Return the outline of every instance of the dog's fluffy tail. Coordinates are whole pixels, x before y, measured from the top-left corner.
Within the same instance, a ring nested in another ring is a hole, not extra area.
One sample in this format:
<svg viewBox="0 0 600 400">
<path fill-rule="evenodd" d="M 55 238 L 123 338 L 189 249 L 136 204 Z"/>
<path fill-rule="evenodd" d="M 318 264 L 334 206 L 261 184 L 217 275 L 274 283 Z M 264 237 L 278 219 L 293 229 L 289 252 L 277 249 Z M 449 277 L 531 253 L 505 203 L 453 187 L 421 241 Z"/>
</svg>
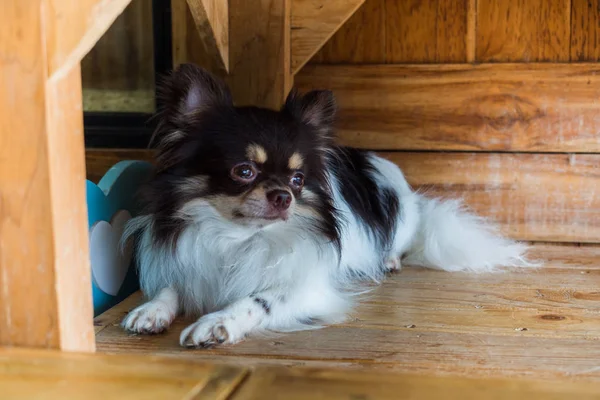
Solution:
<svg viewBox="0 0 600 400">
<path fill-rule="evenodd" d="M 505 238 L 498 234 L 493 226 L 483 219 L 465 210 L 460 201 L 430 199 L 419 196 L 420 216 L 417 231 L 404 262 L 406 264 L 451 271 L 490 272 L 502 267 L 529 266 L 535 266 L 524 258 L 527 246 Z"/>
</svg>

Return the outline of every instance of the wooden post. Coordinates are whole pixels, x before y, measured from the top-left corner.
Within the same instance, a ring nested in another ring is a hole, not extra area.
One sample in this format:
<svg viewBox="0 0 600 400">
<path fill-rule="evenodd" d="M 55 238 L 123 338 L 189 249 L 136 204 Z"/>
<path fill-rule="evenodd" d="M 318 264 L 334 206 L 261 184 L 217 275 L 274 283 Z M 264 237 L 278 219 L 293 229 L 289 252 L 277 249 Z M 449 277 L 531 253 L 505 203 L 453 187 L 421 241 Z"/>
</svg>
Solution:
<svg viewBox="0 0 600 400">
<path fill-rule="evenodd" d="M 85 169 L 80 71 L 78 62 L 50 79 L 50 70 L 60 70 L 50 63 L 51 56 L 48 52 L 47 27 L 56 25 L 56 21 L 49 21 L 48 3 L 43 0 L 4 0 L 0 9 L 0 345 L 54 348 L 77 351 L 94 351 L 93 313 L 89 262 L 85 189 Z"/>
<path fill-rule="evenodd" d="M 291 14 L 292 0 L 224 0 L 220 3 L 208 0 L 172 0 L 174 64 L 192 62 L 207 68 L 213 73 L 226 79 L 232 91 L 235 103 L 239 105 L 253 105 L 277 109 L 281 106 L 293 84 L 293 76 L 291 72 Z M 228 24 L 227 37 L 223 33 L 223 20 Z M 229 7 L 222 6 L 225 2 Z"/>
<path fill-rule="evenodd" d="M 293 84 L 293 78 L 291 71 L 290 27 L 291 23 L 291 0 L 229 0 L 229 72 L 228 81 L 232 91 L 235 103 L 241 105 L 253 105 L 277 109 L 281 106 Z"/>
</svg>

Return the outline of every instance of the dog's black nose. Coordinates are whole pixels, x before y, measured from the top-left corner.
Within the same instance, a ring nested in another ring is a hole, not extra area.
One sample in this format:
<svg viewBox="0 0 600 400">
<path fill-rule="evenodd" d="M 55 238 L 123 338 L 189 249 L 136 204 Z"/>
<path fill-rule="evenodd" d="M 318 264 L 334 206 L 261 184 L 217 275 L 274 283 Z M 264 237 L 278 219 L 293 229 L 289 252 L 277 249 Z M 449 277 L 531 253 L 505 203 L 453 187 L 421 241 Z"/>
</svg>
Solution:
<svg viewBox="0 0 600 400">
<path fill-rule="evenodd" d="M 291 203 L 292 199 L 292 194 L 285 190 L 273 190 L 267 193 L 267 199 L 276 210 L 282 211 L 288 209 Z"/>
</svg>

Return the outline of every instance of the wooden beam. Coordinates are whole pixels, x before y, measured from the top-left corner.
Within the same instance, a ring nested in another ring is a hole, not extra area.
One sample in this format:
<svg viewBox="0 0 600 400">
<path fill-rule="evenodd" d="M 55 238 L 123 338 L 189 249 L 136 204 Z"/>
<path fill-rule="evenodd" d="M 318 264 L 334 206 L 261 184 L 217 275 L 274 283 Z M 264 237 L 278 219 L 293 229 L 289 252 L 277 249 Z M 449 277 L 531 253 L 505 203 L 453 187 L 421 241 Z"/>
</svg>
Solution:
<svg viewBox="0 0 600 400">
<path fill-rule="evenodd" d="M 206 40 L 201 40 L 197 30 L 197 24 L 192 11 L 186 0 L 172 0 L 173 56 L 174 65 L 186 62 L 196 63 L 227 81 L 231 89 L 234 100 L 238 105 L 251 105 L 277 109 L 281 106 L 292 86 L 293 79 L 290 66 L 290 38 L 291 0 L 221 0 L 218 7 L 213 4 L 212 13 L 207 12 L 210 1 L 205 1 L 201 5 L 199 0 L 193 0 L 197 11 L 207 10 L 205 22 L 211 14 L 217 22 L 217 15 L 228 15 L 228 46 L 221 46 L 218 53 L 206 46 Z M 222 58 L 228 59 L 228 72 L 223 66 Z M 227 51 L 227 57 L 222 57 Z"/>
<path fill-rule="evenodd" d="M 366 0 L 292 0 L 291 7 L 291 68 L 292 74 L 296 74 L 323 46 L 356 11 Z"/>
<path fill-rule="evenodd" d="M 82 105 L 80 72 L 77 66 L 50 79 L 44 26 L 58 26 L 58 21 L 47 21 L 55 14 L 42 12 L 45 1 L 5 0 L 0 15 L 0 76 L 2 80 L 0 95 L 0 302 L 0 345 L 46 347 L 66 350 L 93 351 L 95 347 L 92 319 L 91 283 L 88 250 Z"/>
<path fill-rule="evenodd" d="M 132 400 L 163 399 L 228 399 L 231 394 L 249 372 L 246 368 L 162 357 L 96 354 L 68 354 L 61 352 L 42 350 L 0 348 L 0 385 L 3 390 L 2 397 L 6 399 L 46 399 L 50 400 L 75 399 L 95 400 L 124 398 Z"/>
<path fill-rule="evenodd" d="M 211 49 L 199 34 L 191 9 L 186 0 L 171 0 L 172 43 L 173 55 L 173 64 L 175 67 L 183 63 L 194 63 L 201 66 L 220 78 L 225 79 L 228 72 L 225 68 L 221 55 L 214 46 Z M 227 59 L 229 59 L 229 53 L 227 53 Z"/>
<path fill-rule="evenodd" d="M 545 152 L 600 152 L 600 102 L 600 77 L 597 64 L 519 64 L 441 65 L 386 65 L 340 66 L 308 65 L 295 78 L 296 86 L 303 90 L 329 88 L 336 94 L 340 108 L 338 123 L 340 140 L 343 144 L 377 150 L 465 150 Z"/>
<path fill-rule="evenodd" d="M 332 400 L 353 399 L 379 399 L 383 400 L 402 399 L 412 399 L 431 400 L 435 399 L 456 400 L 475 400 L 489 397 L 492 392 L 495 399 L 514 400 L 536 400 L 569 398 L 575 395 L 582 400 L 591 400 L 596 398 L 598 391 L 598 384 L 589 382 L 577 383 L 565 380 L 545 381 L 518 379 L 501 379 L 488 377 L 479 379 L 450 376 L 435 376 L 436 374 L 419 374 L 415 372 L 404 374 L 395 374 L 367 371 L 351 371 L 346 369 L 304 368 L 277 368 L 273 367 L 256 369 L 233 395 L 230 400 L 260 400 L 270 398 L 280 398 L 281 393 L 289 393 L 292 399 L 328 399 Z"/>
<path fill-rule="evenodd" d="M 214 62 L 218 64 L 218 68 L 228 72 L 229 70 L 229 19 L 228 2 L 223 0 L 187 0 L 188 7 L 194 20 L 198 35 L 208 57 L 214 58 Z"/>
<path fill-rule="evenodd" d="M 44 5 L 44 10 L 46 14 L 47 25 L 45 31 L 48 60 L 48 68 L 50 76 L 66 74 L 77 65 L 112 24 L 116 18 L 120 15 L 131 0 L 45 0 Z"/>
<path fill-rule="evenodd" d="M 361 343 L 355 343 L 357 356 L 353 359 L 351 368 L 332 368 L 324 365 L 323 359 L 307 361 L 287 360 L 297 365 L 293 368 L 267 364 L 284 363 L 286 359 L 276 358 L 265 360 L 256 368 L 238 365 L 230 356 L 228 360 L 197 360 L 208 357 L 206 352 L 183 350 L 188 354 L 179 358 L 144 355 L 85 355 L 36 350 L 0 349 L 0 383 L 3 389 L 3 398 L 12 399 L 41 398 L 51 400 L 73 399 L 102 400 L 109 398 L 145 399 L 230 399 L 234 400 L 291 399 L 368 399 L 475 400 L 492 397 L 497 400 L 555 400 L 575 397 L 579 400 L 597 399 L 598 384 L 595 379 L 556 377 L 543 380 L 531 370 L 522 371 L 518 376 L 506 376 L 505 369 L 515 369 L 514 365 L 530 357 L 514 357 L 519 345 L 508 336 L 507 342 L 513 344 L 512 354 L 500 360 L 512 359 L 500 372 L 487 371 L 487 375 L 473 368 L 468 376 L 440 376 L 440 365 L 454 357 L 456 368 L 465 363 L 465 351 L 460 353 L 460 358 L 453 355 L 458 351 L 442 341 L 435 343 L 430 337 L 439 337 L 434 333 L 427 332 L 421 342 L 446 349 L 451 355 L 428 354 L 438 359 L 430 364 L 438 366 L 424 371 L 423 364 L 411 363 L 411 351 L 379 351 L 377 360 L 362 366 L 355 359 L 364 355 L 365 350 L 360 349 Z M 584 359 L 585 346 L 574 346 L 561 357 L 555 355 L 552 359 L 562 371 L 574 368 L 564 360 Z M 493 348 L 494 354 L 487 350 L 486 336 L 464 335 L 471 337 L 475 349 L 481 353 L 475 357 L 480 363 L 487 357 L 497 357 L 498 347 Z M 399 368 L 411 372 L 398 373 L 392 365 L 379 361 L 403 355 L 410 359 Z M 406 329 L 397 336 L 413 336 L 409 343 L 423 349 L 414 338 L 422 337 Z M 394 337 L 390 342 L 378 342 L 378 346 L 404 345 Z M 287 343 L 279 341 L 267 348 L 279 349 Z M 482 309 L 476 322 L 491 316 Z M 319 337 L 325 336 L 333 330 L 319 331 Z M 343 357 L 337 362 L 349 364 L 348 357 Z M 535 338 L 542 343 L 547 343 L 546 337 Z M 538 359 L 537 368 L 545 363 Z M 155 341 L 160 335 L 146 339 Z"/>
<path fill-rule="evenodd" d="M 202 46 L 199 37 L 196 32 L 195 25 L 192 15 L 186 0 L 171 0 L 171 14 L 172 36 L 171 41 L 172 45 L 173 67 L 186 62 L 193 62 L 199 65 L 203 65 L 200 59 L 195 59 L 190 55 L 192 48 Z M 196 46 L 188 46 L 188 38 L 195 39 Z M 189 16 L 189 24 L 188 21 L 188 14 Z"/>
<path fill-rule="evenodd" d="M 276 109 L 280 108 L 292 85 L 293 78 L 290 72 L 290 22 L 291 0 L 229 0 L 229 58 L 230 72 L 227 80 L 231 88 L 235 102 L 239 105 L 252 105 Z"/>
</svg>

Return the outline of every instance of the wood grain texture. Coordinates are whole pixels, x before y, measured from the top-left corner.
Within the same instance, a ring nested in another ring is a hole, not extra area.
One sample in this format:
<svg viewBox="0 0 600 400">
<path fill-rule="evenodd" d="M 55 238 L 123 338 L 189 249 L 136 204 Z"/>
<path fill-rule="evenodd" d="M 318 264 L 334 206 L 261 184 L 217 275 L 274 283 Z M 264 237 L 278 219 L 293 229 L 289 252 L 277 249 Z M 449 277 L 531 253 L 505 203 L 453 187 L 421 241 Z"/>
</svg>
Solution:
<svg viewBox="0 0 600 400">
<path fill-rule="evenodd" d="M 55 290 L 57 297 L 58 325 L 60 344 L 60 349 L 72 351 L 94 351 L 94 336 L 92 322 L 93 314 L 91 272 L 89 257 L 88 220 L 85 184 L 85 162 L 82 101 L 81 71 L 78 64 L 64 77 L 47 82 L 46 89 L 47 132 L 46 137 L 48 149 L 48 168 L 50 175 L 50 200 L 53 231 L 54 258 L 55 282 L 46 282 L 47 288 L 39 287 L 40 295 L 46 290 Z M 31 298 L 27 290 L 23 295 Z"/>
<path fill-rule="evenodd" d="M 2 398 L 7 400 L 14 399 L 116 399 L 120 398 L 145 400 L 156 399 L 227 399 L 248 373 L 244 368 L 214 365 L 159 357 L 92 355 L 72 354 L 48 351 L 21 350 L 0 348 L 0 386 L 2 390 Z"/>
<path fill-rule="evenodd" d="M 57 24 L 48 20 L 41 1 L 5 1 L 0 16 L 0 75 L 3 89 L 0 93 L 1 124 L 0 131 L 0 319 L 0 343 L 4 345 L 60 348 L 65 350 L 94 351 L 91 295 L 84 176 L 84 157 L 80 70 L 76 67 L 50 79 L 45 49 L 45 27 Z"/>
<path fill-rule="evenodd" d="M 475 212 L 490 218 L 498 224 L 502 232 L 512 237 L 524 240 L 570 242 L 600 242 L 600 201 L 596 193 L 600 188 L 598 177 L 600 155 L 534 154 L 454 153 L 385 153 L 385 157 L 390 159 L 401 167 L 409 182 L 415 189 L 424 191 L 430 196 L 456 197 L 464 198 L 466 204 Z"/>
<path fill-rule="evenodd" d="M 476 50 L 477 42 L 476 38 L 477 34 L 477 6 L 478 0 L 468 0 L 467 7 L 466 47 L 466 62 L 472 63 L 476 61 Z"/>
<path fill-rule="evenodd" d="M 45 0 L 43 9 L 45 13 L 47 23 L 45 27 L 46 48 L 48 60 L 49 77 L 63 73 L 67 73 L 78 64 L 122 12 L 131 0 Z"/>
<path fill-rule="evenodd" d="M 478 400 L 486 398 L 524 400 L 555 400 L 569 398 L 573 396 L 584 399 L 595 399 L 599 389 L 597 385 L 589 384 L 579 385 L 573 382 L 545 382 L 521 380 L 487 380 L 450 377 L 435 377 L 412 374 L 385 374 L 369 372 L 363 373 L 334 370 L 306 369 L 263 368 L 254 372 L 233 396 L 232 400 L 290 399 L 340 400 L 353 399 L 413 399 L 432 400 L 436 399 L 459 400 Z"/>
<path fill-rule="evenodd" d="M 292 0 L 291 7 L 291 70 L 292 74 L 296 74 L 315 54 L 325 43 L 356 11 L 366 0 Z"/>
<path fill-rule="evenodd" d="M 415 0 L 405 1 L 387 0 L 385 4 L 385 18 L 386 63 L 418 63 L 463 62 L 467 61 L 467 23 L 468 1 L 462 0 Z"/>
<path fill-rule="evenodd" d="M 229 2 L 221 0 L 187 0 L 188 7 L 194 20 L 197 32 L 207 57 L 213 58 L 219 69 L 221 69 L 226 72 L 229 70 Z"/>
<path fill-rule="evenodd" d="M 560 62 L 569 61 L 570 55 L 570 8 L 571 0 L 507 0 L 503 1 L 487 0 L 478 0 L 477 11 L 477 62 Z"/>
<path fill-rule="evenodd" d="M 107 171 L 118 162 L 126 160 L 134 160 L 151 161 L 153 158 L 153 154 L 150 150 L 138 149 L 86 149 L 86 163 L 87 179 L 97 184 Z"/>
<path fill-rule="evenodd" d="M 116 398 L 139 399 L 234 399 L 399 399 L 469 399 L 478 400 L 482 398 L 508 399 L 561 399 L 575 397 L 582 399 L 597 398 L 598 383 L 564 380 L 554 381 L 519 379 L 440 377 L 429 374 L 403 373 L 361 372 L 327 368 L 304 368 L 262 367 L 251 369 L 214 362 L 204 362 L 152 356 L 98 355 L 67 354 L 47 351 L 20 350 L 0 348 L 0 381 L 4 399 L 97 399 Z"/>
<path fill-rule="evenodd" d="M 597 192 L 600 188 L 598 178 L 598 169 L 600 165 L 600 154 L 522 154 L 398 152 L 394 153 L 379 153 L 401 166 L 408 181 L 418 190 L 425 191 L 428 195 L 449 198 L 462 198 L 469 207 L 481 215 L 489 218 L 499 225 L 502 232 L 517 239 L 535 241 L 600 243 L 600 215 L 597 211 L 600 207 Z M 88 178 L 98 179 L 119 159 L 152 159 L 148 151 L 88 150 L 87 155 Z"/>
<path fill-rule="evenodd" d="M 187 0 L 171 0 L 171 7 L 172 43 L 173 63 L 174 67 L 182 63 L 191 62 L 202 66 L 213 73 L 217 73 L 219 69 L 219 60 L 212 59 L 206 54 L 206 50 L 204 45 L 201 41 L 196 29 L 194 18 L 187 4 Z"/>
<path fill-rule="evenodd" d="M 587 0 L 571 0 L 571 23 L 570 60 L 574 62 L 589 61 L 594 62 L 600 60 L 600 6 L 597 1 Z"/>
<path fill-rule="evenodd" d="M 459 375 L 473 377 L 523 377 L 548 380 L 587 380 L 600 383 L 600 372 L 596 366 L 600 352 L 598 308 L 600 301 L 598 286 L 600 282 L 600 246 L 542 244 L 533 246 L 530 257 L 545 260 L 545 265 L 538 270 L 512 271 L 496 274 L 450 273 L 407 267 L 364 296 L 359 306 L 345 323 L 316 331 L 300 332 L 265 338 L 252 338 L 238 345 L 211 349 L 189 350 L 178 346 L 178 335 L 190 321 L 178 319 L 166 334 L 155 336 L 129 336 L 114 321 L 140 301 L 139 293 L 112 311 L 113 322 L 97 335 L 98 351 L 166 354 L 178 357 L 250 366 L 279 365 L 299 367 L 328 368 L 333 367 L 364 372 L 417 372 L 432 375 Z"/>
<path fill-rule="evenodd" d="M 225 78 L 227 74 L 221 57 L 211 53 L 210 48 L 208 48 L 201 38 L 196 27 L 196 23 L 186 0 L 171 0 L 171 9 L 172 39 L 173 66 L 176 66 L 182 63 L 194 63 L 201 66 L 215 75 L 223 79 Z"/>
<path fill-rule="evenodd" d="M 275 109 L 279 109 L 283 103 L 292 85 L 293 78 L 291 74 L 290 60 L 291 56 L 290 44 L 291 0 L 229 0 L 230 58 L 230 72 L 227 78 L 236 105 L 252 105 Z"/>
<path fill-rule="evenodd" d="M 597 100 L 600 96 L 600 77 L 597 64 L 488 64 L 484 65 L 414 65 L 338 66 L 308 65 L 295 79 L 296 85 L 301 91 L 326 88 L 332 90 L 338 99 L 339 107 L 338 127 L 342 144 L 371 149 L 524 151 L 563 152 L 600 152 L 600 106 Z"/>
<path fill-rule="evenodd" d="M 382 63 L 386 61 L 385 28 L 385 0 L 366 0 L 364 5 L 352 16 L 324 46 L 312 60 L 316 63 L 338 64 L 343 63 Z"/>
</svg>

